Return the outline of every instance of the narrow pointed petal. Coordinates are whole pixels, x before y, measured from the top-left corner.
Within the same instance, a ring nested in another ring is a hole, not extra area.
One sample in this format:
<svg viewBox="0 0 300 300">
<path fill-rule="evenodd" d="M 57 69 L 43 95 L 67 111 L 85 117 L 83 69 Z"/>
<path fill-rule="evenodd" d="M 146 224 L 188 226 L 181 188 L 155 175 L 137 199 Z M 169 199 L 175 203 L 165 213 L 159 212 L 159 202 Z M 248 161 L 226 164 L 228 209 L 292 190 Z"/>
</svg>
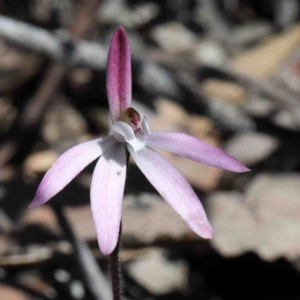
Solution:
<svg viewBox="0 0 300 300">
<path fill-rule="evenodd" d="M 250 170 L 243 165 L 237 160 L 233 157 L 227 154 L 221 150 L 203 142 L 193 137 L 183 133 L 172 132 L 158 131 L 152 131 L 148 138 L 147 142 L 147 146 L 161 148 L 190 159 L 204 164 L 236 172 L 246 172 Z"/>
<path fill-rule="evenodd" d="M 203 206 L 188 182 L 178 170 L 178 169 L 159 154 L 153 150 L 149 148 L 142 150 L 137 153 L 136 154 L 130 146 L 127 148 L 138 166 L 150 182 L 157 190 L 164 199 L 173 207 L 176 212 L 180 214 L 183 219 L 191 229 L 203 238 L 212 238 L 213 234 L 213 231 L 204 211 Z"/>
<path fill-rule="evenodd" d="M 37 190 L 35 197 L 30 207 L 35 207 L 45 203 L 59 192 L 76 176 L 89 164 L 109 148 L 115 144 L 115 139 L 111 136 L 106 137 L 82 143 L 71 148 L 61 155 L 55 162 L 50 170 L 45 175 Z"/>
<path fill-rule="evenodd" d="M 132 83 L 131 74 L 131 56 L 130 47 L 125 29 L 123 27 L 119 27 L 114 33 L 111 42 L 108 57 L 107 71 L 107 75 L 106 82 L 109 105 L 111 116 L 113 122 L 117 121 L 124 110 L 130 106 L 131 100 L 131 87 Z"/>
<path fill-rule="evenodd" d="M 151 133 L 149 124 L 148 123 L 147 119 L 148 118 L 144 117 L 142 122 L 141 124 L 143 132 L 143 134 L 147 139 L 150 133 Z"/>
<path fill-rule="evenodd" d="M 125 145 L 117 144 L 102 155 L 97 164 L 93 176 L 91 187 L 91 203 L 92 213 L 97 233 L 98 241 L 101 252 L 105 255 L 109 255 L 113 251 L 116 246 L 118 239 L 119 230 L 121 219 L 122 202 L 123 198 L 127 163 Z"/>
</svg>

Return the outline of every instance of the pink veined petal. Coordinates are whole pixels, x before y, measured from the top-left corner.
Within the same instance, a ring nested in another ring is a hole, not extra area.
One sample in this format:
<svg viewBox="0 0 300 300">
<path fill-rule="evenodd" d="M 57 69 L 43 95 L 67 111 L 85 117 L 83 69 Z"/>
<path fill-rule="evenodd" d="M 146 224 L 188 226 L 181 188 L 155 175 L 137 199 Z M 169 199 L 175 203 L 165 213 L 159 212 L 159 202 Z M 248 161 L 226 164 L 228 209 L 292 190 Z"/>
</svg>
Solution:
<svg viewBox="0 0 300 300">
<path fill-rule="evenodd" d="M 179 155 L 204 164 L 236 172 L 246 172 L 250 170 L 243 165 L 237 160 L 233 157 L 227 154 L 221 150 L 203 142 L 193 137 L 183 133 L 172 132 L 158 131 L 152 131 L 149 136 L 147 141 L 147 145 L 151 147 L 155 147 L 164 149 L 175 153 Z"/>
<path fill-rule="evenodd" d="M 122 203 L 125 183 L 127 162 L 125 145 L 117 144 L 102 155 L 99 160 L 94 171 L 91 187 L 91 205 L 92 213 L 97 233 L 98 241 L 101 252 L 105 255 L 109 254 L 113 251 L 117 244 L 121 217 Z"/>
<path fill-rule="evenodd" d="M 115 139 L 111 136 L 101 138 L 79 144 L 71 148 L 61 155 L 55 162 L 49 171 L 45 175 L 37 190 L 36 194 L 33 201 L 30 206 L 30 208 L 39 206 L 45 203 L 59 192 L 77 175 L 89 164 L 109 148 L 115 144 Z"/>
<path fill-rule="evenodd" d="M 178 170 L 178 169 L 159 154 L 150 148 L 146 148 L 136 153 L 133 150 L 129 145 L 128 149 L 133 158 L 138 166 L 150 182 L 157 190 L 164 199 L 173 207 L 176 212 L 180 214 L 183 219 L 191 229 L 203 238 L 212 238 L 213 234 L 213 230 L 206 216 L 206 214 L 200 201 L 190 185 L 184 177 Z"/>
<path fill-rule="evenodd" d="M 124 110 L 130 106 L 131 100 L 131 84 L 132 86 L 131 77 L 131 56 L 130 47 L 125 29 L 120 26 L 114 33 L 111 42 L 108 56 L 107 71 L 107 75 L 106 82 L 109 105 L 111 117 L 113 122 L 117 121 Z"/>
</svg>

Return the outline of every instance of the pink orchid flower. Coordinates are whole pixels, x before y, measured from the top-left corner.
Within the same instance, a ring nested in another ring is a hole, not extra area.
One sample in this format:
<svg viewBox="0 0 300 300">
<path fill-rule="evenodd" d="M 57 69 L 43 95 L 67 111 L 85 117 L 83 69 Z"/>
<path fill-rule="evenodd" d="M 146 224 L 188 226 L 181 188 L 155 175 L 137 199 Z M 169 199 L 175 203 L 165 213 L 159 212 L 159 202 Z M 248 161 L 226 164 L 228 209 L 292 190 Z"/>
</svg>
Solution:
<svg viewBox="0 0 300 300">
<path fill-rule="evenodd" d="M 249 170 L 236 160 L 219 149 L 213 147 L 191 136 L 182 133 L 161 131 L 150 131 L 146 118 L 142 118 L 138 112 L 130 107 L 131 101 L 131 54 L 126 32 L 123 27 L 119 27 L 114 33 L 112 38 L 108 57 L 107 74 L 107 91 L 112 122 L 112 134 L 105 137 L 82 143 L 70 149 L 61 155 L 46 174 L 39 186 L 34 199 L 30 207 L 36 207 L 46 202 L 60 191 L 91 162 L 100 157 L 94 171 L 91 186 L 91 207 L 100 249 L 104 255 L 110 254 L 114 249 L 117 243 L 121 219 L 122 202 L 124 190 L 128 157 L 126 153 L 127 148 L 137 165 L 163 198 L 169 203 L 195 233 L 204 238 L 212 238 L 213 231 L 200 201 L 190 185 L 177 168 L 151 148 L 156 147 L 168 150 L 182 156 L 201 163 L 220 168 L 237 172 L 244 172 Z"/>
</svg>

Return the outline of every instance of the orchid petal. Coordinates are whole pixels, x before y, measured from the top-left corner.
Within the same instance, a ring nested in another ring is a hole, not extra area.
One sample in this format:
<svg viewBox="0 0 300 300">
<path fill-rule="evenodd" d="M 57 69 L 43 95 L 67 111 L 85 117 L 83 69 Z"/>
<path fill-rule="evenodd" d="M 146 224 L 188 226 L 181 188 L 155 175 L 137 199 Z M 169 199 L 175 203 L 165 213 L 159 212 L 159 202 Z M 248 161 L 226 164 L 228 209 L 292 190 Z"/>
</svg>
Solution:
<svg viewBox="0 0 300 300">
<path fill-rule="evenodd" d="M 59 192 L 77 175 L 89 164 L 115 143 L 115 139 L 111 136 L 94 140 L 82 143 L 71 148 L 61 155 L 55 162 L 50 170 L 45 175 L 37 190 L 36 194 L 33 201 L 29 207 L 36 207 L 45 203 Z"/>
<path fill-rule="evenodd" d="M 122 202 L 125 182 L 127 161 L 126 158 L 126 149 L 124 145 L 117 144 L 106 152 L 100 158 L 95 168 L 91 186 L 91 203 L 92 213 L 97 233 L 98 241 L 101 252 L 105 255 L 110 254 L 114 249 L 117 243 L 121 218 Z"/>
<path fill-rule="evenodd" d="M 107 73 L 107 79 L 106 81 L 108 98 L 111 117 L 113 122 L 117 121 L 124 110 L 130 106 L 131 100 L 131 58 L 130 47 L 125 29 L 123 27 L 119 27 L 114 33 L 111 42 L 108 56 Z"/>
<path fill-rule="evenodd" d="M 150 148 L 146 148 L 136 153 L 132 150 L 131 146 L 127 148 L 138 166 L 150 182 L 157 190 L 164 199 L 173 207 L 176 212 L 180 214 L 183 219 L 192 230 L 204 238 L 212 238 L 213 234 L 213 231 L 204 211 L 203 206 L 188 182 L 178 170 L 178 169 L 159 154 Z"/>
<path fill-rule="evenodd" d="M 145 148 L 146 146 L 145 140 L 144 136 L 139 137 L 135 136 L 134 132 L 131 126 L 126 123 L 122 122 L 118 122 L 114 123 L 112 127 L 112 131 L 113 135 L 117 141 L 121 143 L 125 143 L 125 142 L 131 145 L 135 152 L 140 151 L 140 150 Z"/>
<path fill-rule="evenodd" d="M 203 142 L 193 137 L 183 133 L 172 132 L 156 131 L 152 131 L 147 140 L 147 145 L 151 147 L 156 147 L 164 149 L 175 153 L 179 155 L 204 164 L 236 172 L 245 172 L 250 170 L 233 157 L 227 154 L 221 150 Z"/>
</svg>

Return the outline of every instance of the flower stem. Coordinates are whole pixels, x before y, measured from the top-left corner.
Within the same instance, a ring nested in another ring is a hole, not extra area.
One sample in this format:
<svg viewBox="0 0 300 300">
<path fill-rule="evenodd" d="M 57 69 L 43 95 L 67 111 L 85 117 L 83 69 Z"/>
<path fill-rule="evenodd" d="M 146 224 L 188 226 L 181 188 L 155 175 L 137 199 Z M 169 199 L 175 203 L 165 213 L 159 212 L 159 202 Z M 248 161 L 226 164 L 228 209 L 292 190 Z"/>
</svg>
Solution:
<svg viewBox="0 0 300 300">
<path fill-rule="evenodd" d="M 121 276 L 120 267 L 119 256 L 120 244 L 120 240 L 122 232 L 122 223 L 121 221 L 120 226 L 118 241 L 116 247 L 113 252 L 109 255 L 110 269 L 111 280 L 112 286 L 113 300 L 121 300 L 121 282 L 120 278 Z"/>
</svg>

